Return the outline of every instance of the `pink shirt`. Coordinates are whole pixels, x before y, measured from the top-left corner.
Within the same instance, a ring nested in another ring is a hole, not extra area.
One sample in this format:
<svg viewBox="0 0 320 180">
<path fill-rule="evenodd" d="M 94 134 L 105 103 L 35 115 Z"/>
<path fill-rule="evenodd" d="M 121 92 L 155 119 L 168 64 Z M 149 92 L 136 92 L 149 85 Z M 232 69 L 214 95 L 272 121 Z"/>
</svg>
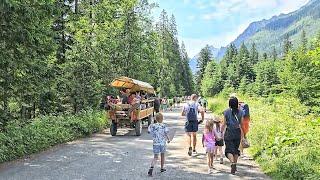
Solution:
<svg viewBox="0 0 320 180">
<path fill-rule="evenodd" d="M 205 131 L 204 135 L 203 133 L 204 139 L 204 145 L 207 147 L 211 147 L 215 146 L 215 139 L 214 132 Z"/>
</svg>

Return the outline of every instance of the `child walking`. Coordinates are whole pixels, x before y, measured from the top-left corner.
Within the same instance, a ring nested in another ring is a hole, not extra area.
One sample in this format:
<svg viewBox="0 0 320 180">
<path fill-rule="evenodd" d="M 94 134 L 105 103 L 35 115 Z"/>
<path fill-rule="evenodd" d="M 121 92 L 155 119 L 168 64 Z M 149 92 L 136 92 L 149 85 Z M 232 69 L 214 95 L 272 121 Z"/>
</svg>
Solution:
<svg viewBox="0 0 320 180">
<path fill-rule="evenodd" d="M 153 149 L 154 157 L 151 163 L 148 173 L 149 176 L 152 176 L 153 170 L 155 166 L 158 159 L 160 153 L 161 159 L 161 172 L 165 172 L 164 166 L 166 147 L 166 142 L 170 142 L 168 135 L 169 131 L 167 125 L 163 123 L 163 116 L 161 113 L 157 113 L 159 114 L 156 114 L 156 123 L 152 124 L 148 127 L 148 132 L 152 135 L 153 139 Z"/>
<path fill-rule="evenodd" d="M 222 148 L 224 145 L 224 143 L 222 133 L 221 126 L 220 122 L 221 124 L 221 119 L 217 117 L 215 117 L 214 122 L 214 132 L 216 136 L 215 137 L 216 142 L 215 145 L 216 145 L 215 152 L 215 160 L 217 160 L 218 156 L 219 154 L 220 156 L 220 164 L 223 164 L 223 153 Z"/>
<path fill-rule="evenodd" d="M 203 134 L 202 141 L 203 147 L 205 148 L 207 155 L 208 171 L 209 175 L 212 171 L 213 167 L 213 160 L 215 148 L 215 136 L 213 128 L 214 124 L 213 120 L 207 120 L 205 124 L 204 132 Z"/>
</svg>

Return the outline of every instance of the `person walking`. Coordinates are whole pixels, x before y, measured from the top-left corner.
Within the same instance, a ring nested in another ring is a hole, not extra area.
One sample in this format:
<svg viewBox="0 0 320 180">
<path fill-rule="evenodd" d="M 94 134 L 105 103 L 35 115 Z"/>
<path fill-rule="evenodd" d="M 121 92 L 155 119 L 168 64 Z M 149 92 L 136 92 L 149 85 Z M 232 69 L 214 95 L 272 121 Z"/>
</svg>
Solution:
<svg viewBox="0 0 320 180">
<path fill-rule="evenodd" d="M 152 160 L 151 165 L 149 169 L 148 174 L 150 176 L 152 176 L 154 168 L 158 159 L 160 153 L 161 159 L 160 168 L 161 166 L 160 172 L 165 172 L 166 170 L 164 167 L 165 157 L 166 147 L 166 143 L 170 143 L 169 137 L 168 136 L 169 130 L 166 124 L 163 123 L 163 116 L 161 113 L 157 113 L 156 118 L 156 123 L 152 124 L 148 127 L 148 133 L 150 133 L 152 135 L 153 139 L 153 149 L 154 157 Z"/>
<path fill-rule="evenodd" d="M 242 129 L 241 124 L 243 120 L 243 115 L 244 115 L 243 111 L 239 109 L 238 103 L 238 99 L 235 97 L 231 97 L 229 100 L 229 108 L 224 111 L 224 121 L 222 127 L 224 137 L 225 145 L 225 155 L 229 160 L 231 163 L 231 174 L 235 174 L 237 170 L 237 164 L 238 158 L 240 155 L 239 147 L 241 140 L 243 137 Z"/>
<path fill-rule="evenodd" d="M 198 125 L 202 123 L 204 119 L 204 113 L 203 109 L 199 104 L 197 101 L 198 97 L 196 94 L 192 94 L 191 97 L 191 101 L 186 104 L 183 109 L 181 115 L 186 117 L 185 128 L 185 130 L 189 147 L 188 151 L 188 155 L 191 156 L 193 152 L 194 153 L 197 153 L 196 150 L 197 137 Z M 201 119 L 199 122 L 197 115 L 199 111 L 201 114 Z"/>
<path fill-rule="evenodd" d="M 243 120 L 242 124 L 241 124 L 243 132 L 243 136 L 244 140 L 240 143 L 240 151 L 242 155 L 243 151 L 243 150 L 245 147 L 243 143 L 246 142 L 247 147 L 250 146 L 250 145 L 247 139 L 247 135 L 249 131 L 250 121 L 250 116 L 249 105 L 244 102 L 239 102 L 240 108 L 240 110 L 241 108 L 244 114 L 243 119 Z"/>
<path fill-rule="evenodd" d="M 159 99 L 160 98 L 154 95 L 155 96 L 151 98 L 154 99 L 154 109 L 155 113 L 159 113 L 160 112 L 161 100 Z"/>
<path fill-rule="evenodd" d="M 215 160 L 217 160 L 219 154 L 220 158 L 220 164 L 223 164 L 223 154 L 222 147 L 224 146 L 224 142 L 222 134 L 221 125 L 221 121 L 219 117 L 215 117 L 214 120 L 214 131 L 216 136 L 215 137 L 216 142 L 215 143 L 216 146 L 215 151 Z"/>
<path fill-rule="evenodd" d="M 205 149 L 207 155 L 208 173 L 211 174 L 212 170 L 213 168 L 214 170 L 213 164 L 213 160 L 215 148 L 215 143 L 216 143 L 215 139 L 216 137 L 215 133 L 213 129 L 214 127 L 214 123 L 212 119 L 206 121 L 204 130 L 202 138 L 202 144 Z"/>
</svg>

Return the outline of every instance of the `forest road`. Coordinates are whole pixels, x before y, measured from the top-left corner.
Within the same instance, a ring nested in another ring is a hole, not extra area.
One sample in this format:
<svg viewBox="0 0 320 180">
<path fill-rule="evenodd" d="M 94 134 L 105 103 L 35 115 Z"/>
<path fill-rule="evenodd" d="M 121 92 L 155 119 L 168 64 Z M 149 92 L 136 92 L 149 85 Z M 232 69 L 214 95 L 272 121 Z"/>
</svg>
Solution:
<svg viewBox="0 0 320 180">
<path fill-rule="evenodd" d="M 28 158 L 2 164 L 0 167 L 0 179 L 3 180 L 131 180 L 154 179 L 175 179 L 192 180 L 217 179 L 221 180 L 236 179 L 270 179 L 261 172 L 256 164 L 245 155 L 239 160 L 238 171 L 236 175 L 230 175 L 230 163 L 224 157 L 224 164 L 220 165 L 218 161 L 214 162 L 215 169 L 212 174 L 208 174 L 206 163 L 206 154 L 200 143 L 202 134 L 198 134 L 197 154 L 191 157 L 187 155 L 187 149 L 184 131 L 184 117 L 180 116 L 181 107 L 177 107 L 171 111 L 163 113 L 165 118 L 164 122 L 168 124 L 170 129 L 176 131 L 173 141 L 168 145 L 167 150 L 166 168 L 168 172 L 160 173 L 159 165 L 155 169 L 153 177 L 148 177 L 147 173 L 152 157 L 152 140 L 145 127 L 141 136 L 134 136 L 134 131 L 129 129 L 118 129 L 118 135 L 113 137 L 109 133 L 107 129 L 105 133 L 97 134 L 89 138 L 86 138 L 60 145 L 41 153 L 32 156 Z M 200 127 L 200 132 L 203 130 L 203 123 Z M 210 114 L 206 113 L 206 118 L 210 117 Z"/>
</svg>

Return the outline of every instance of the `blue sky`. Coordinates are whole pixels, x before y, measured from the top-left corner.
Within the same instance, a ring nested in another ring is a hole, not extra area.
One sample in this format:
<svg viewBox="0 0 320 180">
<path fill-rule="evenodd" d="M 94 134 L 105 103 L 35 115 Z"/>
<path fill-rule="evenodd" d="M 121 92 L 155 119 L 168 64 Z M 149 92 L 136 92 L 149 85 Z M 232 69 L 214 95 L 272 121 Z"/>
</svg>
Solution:
<svg viewBox="0 0 320 180">
<path fill-rule="evenodd" d="M 227 45 L 239 35 L 251 22 L 270 18 L 275 15 L 279 15 L 281 13 L 288 13 L 297 9 L 306 4 L 310 0 L 151 0 L 151 2 L 157 2 L 159 6 L 154 12 L 155 18 L 163 8 L 170 14 L 174 14 L 177 22 L 180 41 L 184 41 L 189 57 L 193 57 L 195 55 L 207 44 L 214 45 L 215 47 L 219 47 Z"/>
</svg>

